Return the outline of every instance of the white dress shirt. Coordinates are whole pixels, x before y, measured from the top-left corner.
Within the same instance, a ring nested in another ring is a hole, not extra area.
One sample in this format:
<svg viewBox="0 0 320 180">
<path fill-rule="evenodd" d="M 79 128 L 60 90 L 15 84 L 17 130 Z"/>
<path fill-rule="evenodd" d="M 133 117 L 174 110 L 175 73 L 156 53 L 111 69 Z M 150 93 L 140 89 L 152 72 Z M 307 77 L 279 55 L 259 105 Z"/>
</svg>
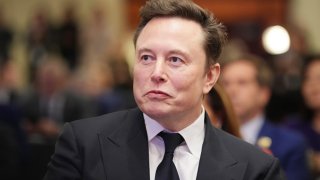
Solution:
<svg viewBox="0 0 320 180">
<path fill-rule="evenodd" d="M 202 112 L 200 116 L 190 125 L 177 133 L 181 134 L 185 141 L 175 149 L 173 160 L 180 178 L 180 180 L 195 180 L 197 175 L 200 158 L 205 134 L 204 115 L 204 108 L 202 108 Z M 170 132 L 163 127 L 156 121 L 144 114 L 144 119 L 146 127 L 148 137 L 149 151 L 149 160 L 150 176 L 150 180 L 154 180 L 157 167 L 161 162 L 163 158 L 165 149 L 164 143 L 161 137 L 157 136 L 159 132 L 164 131 Z"/>
<path fill-rule="evenodd" d="M 247 142 L 251 144 L 255 144 L 257 140 L 257 138 L 264 122 L 264 117 L 263 115 L 259 115 L 254 118 L 246 122 L 245 124 L 241 125 L 240 130 L 241 135 L 243 139 Z"/>
</svg>

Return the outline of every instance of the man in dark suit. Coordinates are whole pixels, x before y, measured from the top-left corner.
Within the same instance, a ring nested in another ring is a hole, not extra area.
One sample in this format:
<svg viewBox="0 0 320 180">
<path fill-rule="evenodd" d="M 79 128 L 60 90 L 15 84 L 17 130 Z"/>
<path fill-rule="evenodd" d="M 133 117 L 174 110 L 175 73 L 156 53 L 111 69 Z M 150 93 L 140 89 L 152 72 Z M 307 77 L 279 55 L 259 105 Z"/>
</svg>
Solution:
<svg viewBox="0 0 320 180">
<path fill-rule="evenodd" d="M 92 116 L 94 111 L 92 106 L 88 106 L 89 102 L 78 94 L 68 89 L 68 76 L 70 73 L 67 66 L 59 56 L 52 55 L 48 55 L 37 67 L 34 86 L 28 91 L 24 93 L 20 104 L 23 111 L 23 115 L 26 120 L 25 124 L 27 127 L 29 135 L 34 136 L 38 139 L 40 135 L 44 141 L 50 144 L 55 141 L 59 134 L 61 128 L 64 123 L 83 118 Z"/>
<path fill-rule="evenodd" d="M 142 18 L 134 37 L 136 55 L 133 76 L 133 89 L 138 108 L 109 114 L 103 116 L 76 121 L 66 124 L 57 144 L 55 152 L 49 165 L 45 180 L 77 179 L 96 180 L 102 179 L 113 180 L 123 180 L 127 179 L 138 180 L 164 180 L 179 179 L 183 180 L 236 179 L 248 180 L 259 179 L 283 179 L 277 159 L 234 137 L 212 126 L 202 105 L 203 96 L 213 87 L 219 76 L 220 66 L 216 61 L 219 56 L 226 37 L 223 25 L 217 22 L 211 13 L 202 9 L 189 0 L 149 0 L 141 10 L 140 14 Z M 173 143 L 172 136 L 178 141 Z M 170 148 L 172 144 L 178 147 Z M 162 177 L 170 174 L 172 177 Z"/>
<path fill-rule="evenodd" d="M 264 110 L 270 97 L 272 81 L 272 73 L 266 62 L 255 56 L 246 54 L 239 57 L 226 61 L 222 67 L 222 84 L 230 97 L 236 113 L 240 121 L 241 126 L 240 131 L 243 139 L 248 142 L 255 145 L 278 158 L 288 180 L 305 180 L 310 179 L 307 161 L 307 146 L 302 136 L 278 126 L 268 121 L 264 114 Z"/>
</svg>

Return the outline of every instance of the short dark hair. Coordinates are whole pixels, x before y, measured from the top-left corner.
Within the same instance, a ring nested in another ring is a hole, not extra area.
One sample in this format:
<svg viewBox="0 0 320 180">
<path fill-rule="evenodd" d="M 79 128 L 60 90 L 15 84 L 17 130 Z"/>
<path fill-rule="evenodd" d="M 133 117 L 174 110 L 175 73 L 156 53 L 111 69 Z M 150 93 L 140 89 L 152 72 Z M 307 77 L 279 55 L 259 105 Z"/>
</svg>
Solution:
<svg viewBox="0 0 320 180">
<path fill-rule="evenodd" d="M 134 43 L 135 47 L 138 38 L 142 30 L 150 20 L 156 17 L 179 17 L 194 21 L 201 25 L 205 35 L 205 39 L 204 46 L 207 58 L 207 64 L 210 65 L 215 63 L 219 57 L 221 53 L 223 47 L 226 42 L 227 34 L 225 30 L 225 26 L 217 21 L 213 14 L 209 11 L 202 8 L 190 0 L 149 0 L 140 10 L 140 22 L 138 26 L 134 35 Z"/>
<path fill-rule="evenodd" d="M 320 61 L 320 54 L 309 54 L 311 55 L 307 55 L 304 59 L 304 62 L 302 67 L 301 70 L 302 76 L 302 80 L 304 81 L 306 77 L 306 74 L 310 66 L 313 62 Z"/>
</svg>

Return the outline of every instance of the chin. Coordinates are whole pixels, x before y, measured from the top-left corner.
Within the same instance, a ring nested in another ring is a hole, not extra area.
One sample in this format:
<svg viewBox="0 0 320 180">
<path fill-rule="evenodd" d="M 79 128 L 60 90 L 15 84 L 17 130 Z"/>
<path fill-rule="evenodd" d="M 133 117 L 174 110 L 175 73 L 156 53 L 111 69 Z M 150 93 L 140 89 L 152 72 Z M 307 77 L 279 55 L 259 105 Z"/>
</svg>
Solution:
<svg viewBox="0 0 320 180">
<path fill-rule="evenodd" d="M 142 111 L 146 114 L 152 118 L 156 119 L 157 118 L 162 118 L 168 115 L 168 113 L 170 113 L 167 108 L 163 107 L 162 107 L 159 105 L 152 106 L 142 105 L 143 106 L 139 106 Z"/>
<path fill-rule="evenodd" d="M 166 112 L 162 109 L 161 108 L 157 108 L 145 107 L 146 108 L 142 108 L 142 111 L 151 116 L 151 115 L 154 116 L 158 116 L 156 117 L 161 116 L 164 114 L 167 114 L 167 112 Z"/>
</svg>

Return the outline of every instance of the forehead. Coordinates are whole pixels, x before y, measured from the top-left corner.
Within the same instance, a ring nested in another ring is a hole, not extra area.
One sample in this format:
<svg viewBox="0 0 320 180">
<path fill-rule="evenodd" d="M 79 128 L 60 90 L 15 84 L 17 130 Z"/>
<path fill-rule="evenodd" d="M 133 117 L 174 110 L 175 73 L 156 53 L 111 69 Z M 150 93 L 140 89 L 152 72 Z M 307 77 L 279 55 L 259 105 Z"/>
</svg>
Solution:
<svg viewBox="0 0 320 180">
<path fill-rule="evenodd" d="M 256 75 L 257 71 L 253 63 L 250 62 L 246 60 L 236 60 L 238 61 L 230 62 L 227 64 L 225 66 L 222 71 L 222 74 L 226 77 L 243 78 L 245 77 L 250 78 L 254 78 Z"/>
<path fill-rule="evenodd" d="M 309 64 L 307 68 L 307 72 L 314 71 L 318 72 L 320 75 L 320 69 L 319 71 L 320 67 L 320 59 L 317 59 L 315 60 Z"/>
<path fill-rule="evenodd" d="M 186 42 L 195 43 L 199 43 L 200 41 L 201 45 L 204 41 L 204 33 L 201 26 L 197 22 L 183 18 L 177 17 L 158 17 L 151 19 L 142 30 L 137 40 L 137 46 L 149 40 L 158 39 L 162 39 L 163 41 L 168 40 L 169 40 L 173 37 L 177 40 Z"/>
</svg>

